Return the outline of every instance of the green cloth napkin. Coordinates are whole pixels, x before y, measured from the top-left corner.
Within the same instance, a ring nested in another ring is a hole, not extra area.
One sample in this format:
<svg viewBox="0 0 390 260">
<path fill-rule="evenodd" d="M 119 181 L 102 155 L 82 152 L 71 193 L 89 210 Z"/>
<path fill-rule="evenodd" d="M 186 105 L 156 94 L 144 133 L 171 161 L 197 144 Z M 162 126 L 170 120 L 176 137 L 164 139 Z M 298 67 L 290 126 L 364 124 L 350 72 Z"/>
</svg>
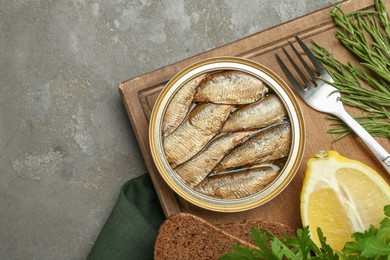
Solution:
<svg viewBox="0 0 390 260">
<path fill-rule="evenodd" d="M 130 180 L 123 185 L 118 199 L 110 215 L 97 238 L 94 245 L 87 258 L 88 260 L 107 259 L 119 260 L 126 259 L 153 259 L 153 246 L 157 231 L 161 223 L 165 218 L 149 175 L 145 174 Z"/>
</svg>

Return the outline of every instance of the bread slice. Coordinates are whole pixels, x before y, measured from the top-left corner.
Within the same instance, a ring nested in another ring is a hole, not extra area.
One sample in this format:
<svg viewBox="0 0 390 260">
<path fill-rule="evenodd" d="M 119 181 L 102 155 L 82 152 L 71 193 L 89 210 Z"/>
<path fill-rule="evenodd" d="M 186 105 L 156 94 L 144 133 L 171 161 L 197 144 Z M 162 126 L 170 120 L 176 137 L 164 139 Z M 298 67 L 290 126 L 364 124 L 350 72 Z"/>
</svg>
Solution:
<svg viewBox="0 0 390 260">
<path fill-rule="evenodd" d="M 251 227 L 260 228 L 265 228 L 281 239 L 284 232 L 290 236 L 294 235 L 293 229 L 284 224 L 267 221 L 254 221 L 236 224 L 237 223 L 213 225 L 203 219 L 188 213 L 180 213 L 171 216 L 163 222 L 159 229 L 155 243 L 154 252 L 154 259 L 158 260 L 163 259 L 217 259 L 221 256 L 232 250 L 232 244 L 236 244 L 251 247 L 255 247 L 252 242 L 251 231 Z"/>
<path fill-rule="evenodd" d="M 179 213 L 171 216 L 163 222 L 159 229 L 155 243 L 154 250 L 154 260 L 167 259 L 217 259 L 232 249 L 232 243 L 251 247 L 255 246 L 236 237 L 229 234 L 221 229 L 216 227 L 204 220 L 191 214 L 183 213 Z"/>
<path fill-rule="evenodd" d="M 232 235 L 241 239 L 249 243 L 253 243 L 251 231 L 252 227 L 259 229 L 262 228 L 266 229 L 279 238 L 282 238 L 284 233 L 290 236 L 294 236 L 295 232 L 292 228 L 284 224 L 278 222 L 266 221 L 256 220 L 258 221 L 253 221 L 241 223 L 218 224 L 217 227 Z"/>
</svg>

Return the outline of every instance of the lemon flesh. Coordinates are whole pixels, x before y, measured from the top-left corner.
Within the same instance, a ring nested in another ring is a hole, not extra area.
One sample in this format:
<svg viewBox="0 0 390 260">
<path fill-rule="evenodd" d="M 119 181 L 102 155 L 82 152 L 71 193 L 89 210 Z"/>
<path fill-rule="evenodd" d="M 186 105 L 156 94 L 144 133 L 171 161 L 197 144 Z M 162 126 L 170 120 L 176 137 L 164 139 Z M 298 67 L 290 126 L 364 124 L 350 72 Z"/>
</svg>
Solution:
<svg viewBox="0 0 390 260">
<path fill-rule="evenodd" d="M 370 225 L 379 226 L 380 221 L 384 218 L 384 213 L 383 209 L 385 205 L 390 204 L 390 187 L 382 177 L 372 169 L 360 162 L 346 158 L 334 151 L 327 151 L 326 156 L 318 158 L 312 158 L 309 160 L 301 195 L 301 214 L 303 227 L 309 225 L 310 235 L 316 244 L 320 245 L 317 233 L 317 228 L 320 227 L 329 244 L 336 250 L 341 250 L 344 246 L 346 242 L 352 240 L 351 235 L 355 232 L 361 232 L 367 229 Z"/>
</svg>

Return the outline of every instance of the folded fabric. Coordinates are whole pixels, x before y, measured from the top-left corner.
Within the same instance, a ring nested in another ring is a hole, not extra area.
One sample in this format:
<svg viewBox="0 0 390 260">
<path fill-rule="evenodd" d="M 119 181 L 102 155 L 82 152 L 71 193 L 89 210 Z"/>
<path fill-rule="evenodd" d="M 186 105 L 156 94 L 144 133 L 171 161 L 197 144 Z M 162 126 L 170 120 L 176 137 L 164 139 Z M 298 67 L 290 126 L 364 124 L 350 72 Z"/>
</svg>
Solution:
<svg viewBox="0 0 390 260">
<path fill-rule="evenodd" d="M 128 259 L 153 259 L 153 246 L 157 231 L 161 223 L 165 218 L 150 178 L 148 174 L 145 174 L 130 180 L 123 185 L 118 199 L 110 215 L 97 238 L 94 245 L 87 258 L 88 260 L 109 259 L 117 260 Z"/>
</svg>

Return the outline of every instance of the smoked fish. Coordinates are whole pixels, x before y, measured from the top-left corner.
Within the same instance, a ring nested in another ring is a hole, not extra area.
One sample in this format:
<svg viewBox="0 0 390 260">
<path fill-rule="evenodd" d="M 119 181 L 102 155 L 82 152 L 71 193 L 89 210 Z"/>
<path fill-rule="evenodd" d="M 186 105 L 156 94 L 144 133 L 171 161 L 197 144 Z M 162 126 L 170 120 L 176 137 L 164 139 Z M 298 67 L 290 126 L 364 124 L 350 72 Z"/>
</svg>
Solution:
<svg viewBox="0 0 390 260">
<path fill-rule="evenodd" d="M 246 105 L 233 112 L 225 123 L 221 131 L 224 132 L 233 132 L 252 129 L 257 129 L 265 127 L 283 121 L 287 116 L 287 112 L 282 102 L 276 94 L 270 94 L 265 97 L 257 102 Z"/>
<path fill-rule="evenodd" d="M 262 163 L 268 163 L 288 156 L 290 149 L 292 136 L 291 131 L 291 126 L 289 121 L 285 121 L 281 123 L 265 129 L 250 137 L 246 142 L 232 150 L 215 168 L 215 172 L 219 172 L 239 168 L 237 167 L 249 166 Z"/>
<path fill-rule="evenodd" d="M 162 126 L 163 136 L 167 136 L 170 134 L 182 123 L 191 107 L 193 99 L 200 82 L 206 77 L 206 73 L 196 77 L 188 82 L 177 91 L 170 102 L 167 108 L 163 118 Z"/>
<path fill-rule="evenodd" d="M 194 190 L 200 193 L 210 196 L 223 199 L 234 199 L 246 197 L 252 195 L 261 191 L 277 177 L 279 173 L 278 169 L 270 166 L 264 166 L 257 168 L 242 170 L 231 173 L 227 173 L 215 175 L 208 177 L 195 187 Z"/>
<path fill-rule="evenodd" d="M 224 71 L 222 72 L 214 73 L 209 75 L 203 80 L 198 88 L 194 98 L 194 102 L 209 102 L 221 104 L 248 104 L 257 101 L 265 95 L 268 91 L 268 89 L 262 81 L 246 73 L 235 71 Z"/>
<path fill-rule="evenodd" d="M 183 163 L 192 157 L 205 147 L 206 144 L 218 133 L 233 107 L 233 105 L 220 105 L 209 103 L 203 104 L 199 107 L 190 112 L 188 117 L 184 121 L 175 131 L 163 139 L 163 146 L 167 160 L 173 169 L 178 165 Z M 206 116 L 212 119 L 206 121 L 202 121 Z"/>
<path fill-rule="evenodd" d="M 246 132 L 242 132 L 222 134 L 211 141 L 204 149 L 189 160 L 175 168 L 174 170 L 184 181 L 188 186 L 193 187 L 200 183 L 212 170 L 222 159 L 225 155 L 229 153 L 235 146 L 244 140 L 255 131 L 248 131 Z"/>
</svg>

